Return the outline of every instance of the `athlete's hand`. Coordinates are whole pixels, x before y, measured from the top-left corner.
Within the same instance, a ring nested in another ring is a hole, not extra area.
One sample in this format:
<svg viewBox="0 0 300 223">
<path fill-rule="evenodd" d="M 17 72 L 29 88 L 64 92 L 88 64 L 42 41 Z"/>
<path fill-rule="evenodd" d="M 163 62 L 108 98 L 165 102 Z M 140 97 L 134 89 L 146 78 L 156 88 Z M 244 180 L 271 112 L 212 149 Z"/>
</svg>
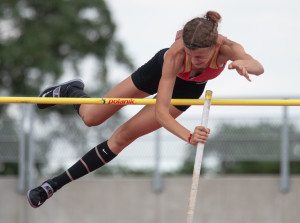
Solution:
<svg viewBox="0 0 300 223">
<path fill-rule="evenodd" d="M 209 133 L 210 135 L 210 129 L 208 128 L 203 127 L 205 126 L 196 126 L 192 136 L 190 142 L 192 145 L 197 145 L 197 143 L 206 143 L 208 138 Z"/>
<path fill-rule="evenodd" d="M 240 75 L 245 77 L 247 80 L 251 82 L 251 80 L 248 73 L 246 68 L 242 65 L 242 61 L 238 60 L 237 60 L 233 62 L 228 65 L 228 69 L 233 70 L 231 69 L 235 69 Z"/>
</svg>

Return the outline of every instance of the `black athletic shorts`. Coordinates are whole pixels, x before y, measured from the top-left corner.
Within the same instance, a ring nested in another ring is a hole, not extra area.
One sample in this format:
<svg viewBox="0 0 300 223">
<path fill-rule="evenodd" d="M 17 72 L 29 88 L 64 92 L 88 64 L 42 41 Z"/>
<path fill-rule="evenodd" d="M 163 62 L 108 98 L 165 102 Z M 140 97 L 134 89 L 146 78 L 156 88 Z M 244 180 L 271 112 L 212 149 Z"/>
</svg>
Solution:
<svg viewBox="0 0 300 223">
<path fill-rule="evenodd" d="M 161 50 L 150 60 L 145 64 L 136 70 L 131 76 L 133 82 L 138 89 L 151 95 L 157 93 L 159 83 L 162 73 L 162 68 L 164 60 L 164 55 L 168 48 Z M 199 83 L 197 82 L 187 81 L 180 79 L 177 76 L 173 91 L 172 99 L 198 99 L 202 94 L 205 88 L 206 82 Z M 187 110 L 191 106 L 178 106 L 174 106 L 181 111 Z"/>
</svg>

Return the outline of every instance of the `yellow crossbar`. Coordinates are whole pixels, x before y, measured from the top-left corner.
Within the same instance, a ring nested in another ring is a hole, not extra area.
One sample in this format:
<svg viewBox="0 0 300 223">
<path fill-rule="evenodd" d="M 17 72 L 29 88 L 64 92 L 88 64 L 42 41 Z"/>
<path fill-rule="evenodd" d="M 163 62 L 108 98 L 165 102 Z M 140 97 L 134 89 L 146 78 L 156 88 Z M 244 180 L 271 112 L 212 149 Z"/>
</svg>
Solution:
<svg viewBox="0 0 300 223">
<path fill-rule="evenodd" d="M 156 103 L 156 99 L 151 99 L 129 98 L 52 98 L 30 97 L 0 97 L 0 103 L 18 103 L 41 104 L 100 104 L 123 105 L 152 105 Z M 282 99 L 283 100 L 271 99 L 266 100 L 264 99 L 211 99 L 211 105 L 216 105 L 239 106 L 300 106 L 300 100 L 296 100 Z M 172 105 L 204 105 L 204 99 L 172 99 L 171 102 Z"/>
</svg>

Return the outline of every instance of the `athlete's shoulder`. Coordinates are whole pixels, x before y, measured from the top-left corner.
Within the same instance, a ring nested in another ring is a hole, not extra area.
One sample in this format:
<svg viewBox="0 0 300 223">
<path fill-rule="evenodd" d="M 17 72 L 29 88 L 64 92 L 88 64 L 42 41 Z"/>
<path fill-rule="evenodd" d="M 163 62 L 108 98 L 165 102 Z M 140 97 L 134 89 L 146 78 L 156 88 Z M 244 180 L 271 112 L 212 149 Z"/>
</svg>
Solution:
<svg viewBox="0 0 300 223">
<path fill-rule="evenodd" d="M 181 38 L 182 38 L 182 34 L 183 30 L 181 29 L 182 30 L 178 30 L 176 33 L 175 41 Z"/>
<path fill-rule="evenodd" d="M 245 51 L 244 47 L 240 44 L 234 41 L 228 39 L 221 47 L 220 50 L 220 58 L 227 61 L 227 60 L 236 61 L 234 60 L 247 59 L 252 59 L 252 57 L 248 54 Z"/>
<path fill-rule="evenodd" d="M 243 46 L 240 44 L 236 42 L 225 37 L 220 47 L 220 55 L 223 56 L 227 57 L 229 59 L 233 57 L 234 55 L 243 54 L 245 52 Z"/>
<path fill-rule="evenodd" d="M 167 56 L 174 59 L 176 58 L 177 59 L 181 58 L 182 60 L 185 56 L 185 52 L 184 45 L 182 39 L 183 38 L 180 38 L 178 39 L 174 42 L 166 53 L 165 56 Z"/>
<path fill-rule="evenodd" d="M 173 70 L 170 73 L 172 76 L 180 72 L 183 68 L 184 61 L 185 57 L 185 53 L 183 43 L 181 39 L 177 39 L 172 45 L 165 53 L 164 56 L 164 67 L 168 70 Z"/>
</svg>

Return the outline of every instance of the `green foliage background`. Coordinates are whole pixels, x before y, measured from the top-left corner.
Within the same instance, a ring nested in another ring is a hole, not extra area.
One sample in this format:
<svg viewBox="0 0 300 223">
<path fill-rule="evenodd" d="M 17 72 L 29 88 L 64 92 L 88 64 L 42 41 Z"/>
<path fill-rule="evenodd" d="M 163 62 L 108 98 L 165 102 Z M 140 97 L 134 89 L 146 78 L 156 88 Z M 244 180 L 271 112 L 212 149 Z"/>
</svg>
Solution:
<svg viewBox="0 0 300 223">
<path fill-rule="evenodd" d="M 108 72 L 107 61 L 111 58 L 120 63 L 132 69 L 133 65 L 129 57 L 125 52 L 123 44 L 115 38 L 116 25 L 112 19 L 109 8 L 104 0 L 53 0 L 49 1 L 37 0 L 26 1 L 24 0 L 2 0 L 0 3 L 0 20 L 2 32 L 0 34 L 0 84 L 1 92 L 11 96 L 17 95 L 26 96 L 37 96 L 40 86 L 50 81 L 57 80 L 64 72 L 63 64 L 67 62 L 73 65 L 74 75 L 79 76 L 79 70 L 78 66 L 79 62 L 87 56 L 93 56 L 99 65 L 99 68 L 96 82 L 106 82 Z"/>
<path fill-rule="evenodd" d="M 212 136 L 209 139 L 205 146 L 204 155 L 203 160 L 208 155 L 213 153 L 215 157 L 219 160 L 218 166 L 213 169 L 208 168 L 202 165 L 201 170 L 201 174 L 279 174 L 280 172 L 281 127 L 282 126 L 262 122 L 252 125 L 239 125 L 224 123 L 214 130 L 217 132 Z M 194 164 L 194 159 L 196 152 L 192 147 L 187 154 L 186 158 L 182 165 L 174 174 L 188 174 L 192 173 Z M 294 146 L 299 143 L 300 136 L 300 132 L 296 129 L 294 125 L 290 124 L 289 128 L 290 154 L 291 157 L 293 145 Z M 300 162 L 296 160 L 291 160 L 290 165 L 290 174 L 300 174 Z"/>
<path fill-rule="evenodd" d="M 108 80 L 109 71 L 108 62 L 113 61 L 125 66 L 130 70 L 133 69 L 133 63 L 125 51 L 124 45 L 116 38 L 115 34 L 117 27 L 111 16 L 111 11 L 104 0 L 52 0 L 48 1 L 40 0 L 1 0 L 0 5 L 0 96 L 37 96 L 43 86 L 55 83 L 66 73 L 66 63 L 75 77 L 84 77 L 85 74 L 80 73 L 80 63 L 87 58 L 92 58 L 98 68 L 92 82 L 98 89 L 91 92 L 88 87 L 86 91 L 90 96 L 97 95 L 103 95 L 113 85 Z M 34 121 L 39 122 L 49 130 L 50 120 L 54 118 L 58 124 L 64 118 L 58 114 L 66 114 L 71 113 L 75 116 L 72 106 L 56 106 L 55 108 L 45 111 L 39 111 Z M 37 141 L 37 147 L 41 146 L 46 149 L 51 147 L 51 137 L 66 137 L 76 147 L 77 140 L 76 135 L 68 135 L 69 127 L 62 125 L 59 130 L 53 129 L 43 141 Z M 0 105 L 0 125 L 5 123 L 2 129 L 4 134 L 8 127 L 15 127 L 15 133 L 9 136 L 18 138 L 18 124 L 8 111 L 9 105 Z M 12 173 L 17 174 L 17 163 L 1 163 L 0 173 L 5 174 Z M 10 151 L 19 147 L 15 142 L 10 143 L 0 142 L 1 153 L 5 155 Z M 113 125 L 107 127 L 107 131 L 116 127 L 123 118 L 117 114 Z M 82 129 L 83 125 L 74 124 L 73 129 Z M 27 139 L 30 132 L 25 132 Z M 44 157 L 48 156 L 45 151 Z"/>
</svg>

